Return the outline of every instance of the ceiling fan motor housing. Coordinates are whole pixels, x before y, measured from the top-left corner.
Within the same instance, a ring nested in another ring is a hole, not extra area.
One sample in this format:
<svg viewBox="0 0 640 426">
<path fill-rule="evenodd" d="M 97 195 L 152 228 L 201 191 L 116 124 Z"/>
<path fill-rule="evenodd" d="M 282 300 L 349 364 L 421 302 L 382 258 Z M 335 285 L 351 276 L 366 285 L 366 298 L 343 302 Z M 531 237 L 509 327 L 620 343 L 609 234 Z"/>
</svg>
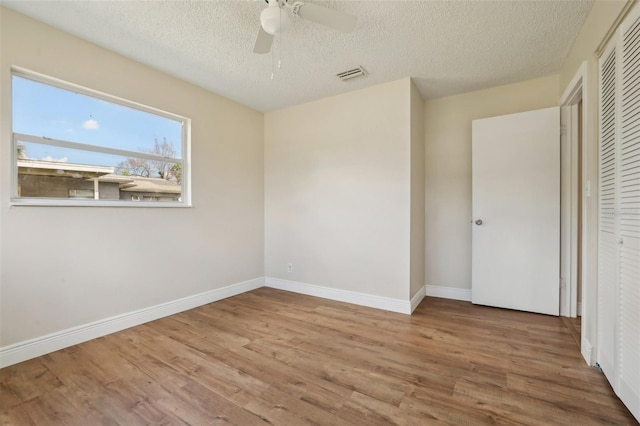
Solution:
<svg viewBox="0 0 640 426">
<path fill-rule="evenodd" d="M 269 6 L 262 11 L 260 17 L 261 24 L 264 31 L 272 35 L 275 35 L 285 30 L 289 26 L 290 20 L 288 13 L 281 10 L 282 6 L 278 0 L 269 0 Z"/>
</svg>

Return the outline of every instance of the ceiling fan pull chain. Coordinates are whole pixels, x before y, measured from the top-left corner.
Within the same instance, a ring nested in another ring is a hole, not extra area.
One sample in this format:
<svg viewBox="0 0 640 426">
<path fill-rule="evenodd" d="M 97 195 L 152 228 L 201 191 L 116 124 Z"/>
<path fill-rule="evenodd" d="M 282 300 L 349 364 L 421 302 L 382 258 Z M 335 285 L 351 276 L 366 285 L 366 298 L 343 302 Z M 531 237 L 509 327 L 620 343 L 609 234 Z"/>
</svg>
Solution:
<svg viewBox="0 0 640 426">
<path fill-rule="evenodd" d="M 278 70 L 281 70 L 282 52 L 283 36 L 282 32 L 279 32 L 278 43 L 278 54 L 279 58 L 278 59 Z M 282 29 L 282 10 L 284 6 L 284 1 L 283 4 L 280 8 L 280 25 Z"/>
<path fill-rule="evenodd" d="M 281 32 L 278 37 L 278 61 L 277 66 L 278 70 L 280 70 L 282 65 L 282 52 L 283 36 Z"/>
<path fill-rule="evenodd" d="M 276 49 L 272 49 L 271 52 L 271 80 L 274 80 L 274 58 L 275 54 L 274 51 Z"/>
</svg>

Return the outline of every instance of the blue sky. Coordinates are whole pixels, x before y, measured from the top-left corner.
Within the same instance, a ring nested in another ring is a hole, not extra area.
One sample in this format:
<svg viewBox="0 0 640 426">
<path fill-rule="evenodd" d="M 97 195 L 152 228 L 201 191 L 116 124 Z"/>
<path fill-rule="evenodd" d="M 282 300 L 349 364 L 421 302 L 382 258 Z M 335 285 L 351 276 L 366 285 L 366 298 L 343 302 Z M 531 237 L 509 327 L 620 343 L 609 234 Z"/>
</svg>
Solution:
<svg viewBox="0 0 640 426">
<path fill-rule="evenodd" d="M 13 76 L 13 132 L 102 146 L 106 146 L 134 151 L 144 151 L 153 148 L 155 139 L 161 140 L 166 137 L 176 151 L 176 156 L 180 157 L 181 123 L 170 119 L 44 84 L 17 76 Z M 30 143 L 23 143 L 27 157 L 33 159 L 60 160 L 74 163 L 113 166 L 124 159 L 121 157 Z"/>
</svg>

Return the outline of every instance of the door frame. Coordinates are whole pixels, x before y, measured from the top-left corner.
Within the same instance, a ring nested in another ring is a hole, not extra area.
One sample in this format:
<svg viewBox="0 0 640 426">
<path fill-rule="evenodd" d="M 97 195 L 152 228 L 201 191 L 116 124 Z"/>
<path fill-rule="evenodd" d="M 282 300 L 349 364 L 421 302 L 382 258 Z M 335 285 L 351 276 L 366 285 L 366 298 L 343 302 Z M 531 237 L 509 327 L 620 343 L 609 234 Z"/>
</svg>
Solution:
<svg viewBox="0 0 640 426">
<path fill-rule="evenodd" d="M 591 294 L 596 294 L 597 282 L 596 278 L 588 274 L 591 264 L 595 261 L 588 250 L 588 239 L 598 238 L 589 225 L 594 214 L 591 200 L 596 199 L 594 185 L 590 180 L 587 172 L 594 141 L 588 116 L 589 104 L 587 73 L 587 62 L 583 61 L 576 72 L 560 99 L 561 110 L 566 112 L 566 120 L 562 121 L 567 139 L 567 149 L 562 151 L 561 160 L 561 167 L 567 179 L 561 189 L 561 204 L 566 207 L 561 212 L 561 222 L 566 227 L 560 231 L 567 241 L 561 247 L 562 270 L 566 274 L 560 278 L 565 281 L 561 288 L 561 301 L 560 312 L 562 316 L 575 317 L 578 313 L 578 306 L 581 306 L 581 353 L 588 364 L 592 365 L 595 361 L 594 356 L 595 342 L 589 341 L 587 325 L 597 319 L 597 298 L 592 300 Z M 581 236 L 581 261 L 582 295 L 581 300 L 577 301 L 577 270 L 578 264 L 577 259 L 579 235 Z M 578 139 L 577 135 L 579 124 L 578 116 L 575 112 L 580 101 L 582 101 L 581 127 L 582 137 L 582 158 L 578 159 Z M 579 159 L 582 165 L 581 176 L 582 188 L 578 188 Z M 582 210 L 582 227 L 578 229 L 578 208 Z M 583 196 L 579 197 L 578 191 L 582 191 Z M 581 198 L 581 207 L 577 204 Z"/>
<path fill-rule="evenodd" d="M 560 112 L 561 132 L 561 200 L 560 207 L 561 223 L 560 234 L 560 316 L 575 318 L 582 313 L 577 311 L 582 302 L 577 300 L 578 286 L 578 244 L 579 190 L 579 182 L 578 151 L 579 136 L 577 126 L 579 109 L 578 104 L 581 100 L 581 91 L 578 91 L 570 104 L 561 106 Z"/>
</svg>

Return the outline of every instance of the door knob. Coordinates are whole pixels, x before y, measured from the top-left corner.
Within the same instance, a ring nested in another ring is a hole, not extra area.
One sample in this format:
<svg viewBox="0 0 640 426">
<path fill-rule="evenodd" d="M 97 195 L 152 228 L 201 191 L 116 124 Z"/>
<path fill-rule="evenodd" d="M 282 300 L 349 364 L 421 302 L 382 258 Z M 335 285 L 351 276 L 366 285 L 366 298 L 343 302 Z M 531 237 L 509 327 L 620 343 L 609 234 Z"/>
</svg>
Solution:
<svg viewBox="0 0 640 426">
<path fill-rule="evenodd" d="M 480 219 L 479 219 L 475 221 L 475 224 L 478 225 L 482 225 L 483 223 L 484 222 Z"/>
</svg>

